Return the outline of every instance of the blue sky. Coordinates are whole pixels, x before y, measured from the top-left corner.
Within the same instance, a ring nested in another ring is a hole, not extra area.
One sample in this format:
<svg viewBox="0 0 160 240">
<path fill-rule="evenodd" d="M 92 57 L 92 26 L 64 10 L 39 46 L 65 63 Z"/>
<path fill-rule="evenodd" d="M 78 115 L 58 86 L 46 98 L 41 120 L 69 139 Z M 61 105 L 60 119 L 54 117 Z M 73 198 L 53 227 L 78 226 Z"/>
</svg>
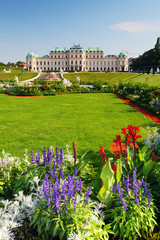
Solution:
<svg viewBox="0 0 160 240">
<path fill-rule="evenodd" d="M 132 1 L 124 0 L 84 0 L 78 1 L 66 0 L 44 0 L 31 0 L 23 1 L 17 0 L 13 1 L 9 0 L 1 1 L 0 26 L 0 62 L 15 62 L 19 60 L 25 61 L 27 53 L 31 50 L 40 55 L 47 54 L 55 47 L 65 47 L 69 48 L 74 44 L 81 44 L 81 46 L 85 48 L 90 47 L 99 47 L 104 50 L 105 54 L 118 54 L 123 50 L 127 51 L 129 57 L 133 56 L 134 57 L 154 47 L 157 37 L 160 36 L 160 15 L 159 11 L 160 7 L 160 0 L 136 0 Z"/>
</svg>

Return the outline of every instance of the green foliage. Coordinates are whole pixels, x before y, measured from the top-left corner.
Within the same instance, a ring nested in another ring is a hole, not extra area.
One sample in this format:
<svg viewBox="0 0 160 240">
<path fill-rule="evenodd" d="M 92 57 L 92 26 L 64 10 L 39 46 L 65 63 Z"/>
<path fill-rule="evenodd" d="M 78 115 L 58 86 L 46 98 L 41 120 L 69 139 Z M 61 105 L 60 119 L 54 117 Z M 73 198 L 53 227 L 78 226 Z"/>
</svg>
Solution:
<svg viewBox="0 0 160 240">
<path fill-rule="evenodd" d="M 64 207 L 61 208 L 61 214 L 56 215 L 54 209 L 51 205 L 50 207 L 46 206 L 46 201 L 43 199 L 41 199 L 40 203 L 36 205 L 36 212 L 32 216 L 32 220 L 31 224 L 38 227 L 38 232 L 42 239 L 50 239 L 58 235 L 60 239 L 66 239 L 70 234 L 70 237 L 73 233 L 76 239 L 76 235 L 81 237 L 80 239 L 96 240 L 102 239 L 106 240 L 109 239 L 109 233 L 114 233 L 110 229 L 110 224 L 105 225 L 102 217 L 100 217 L 98 213 L 94 211 L 94 202 L 90 202 L 86 205 L 84 202 L 83 197 L 79 196 L 77 200 L 76 211 L 74 209 L 73 203 L 70 199 L 70 202 L 67 202 L 68 215 L 66 215 L 64 211 Z M 86 220 L 86 225 L 84 224 Z M 88 231 L 90 233 L 87 235 Z"/>
<path fill-rule="evenodd" d="M 145 72 L 149 72 L 153 67 L 153 74 L 157 68 L 158 66 L 159 68 L 160 51 L 160 49 L 156 47 L 156 48 L 150 50 L 145 52 L 142 56 L 140 56 L 133 61 L 131 65 L 131 68 L 134 70 L 138 70 L 142 71 L 143 70 Z"/>
<path fill-rule="evenodd" d="M 152 200 L 149 207 L 147 207 L 148 202 L 147 197 L 147 195 L 143 196 L 142 191 L 142 189 L 138 188 L 138 196 L 139 202 L 135 204 L 135 194 L 131 188 L 129 190 L 129 197 L 127 191 L 126 192 L 123 188 L 123 203 L 119 196 L 119 194 L 114 192 L 113 195 L 113 204 L 111 208 L 112 209 L 107 210 L 106 213 L 106 217 L 107 219 L 111 219 L 111 223 L 113 228 L 114 233 L 114 237 L 118 237 L 124 239 L 137 239 L 140 237 L 142 237 L 142 233 L 147 233 L 150 231 L 154 232 L 153 231 L 156 224 L 157 225 L 155 218 L 156 218 L 155 211 L 156 208 Z M 124 201 L 127 205 L 127 209 L 126 211 L 123 207 Z"/>
<path fill-rule="evenodd" d="M 101 177 L 103 185 L 99 192 L 97 196 L 100 201 L 104 203 L 107 207 L 108 209 L 111 206 L 112 202 L 112 192 L 110 191 L 112 188 L 114 181 L 115 181 L 114 176 L 114 172 L 111 167 L 111 164 L 110 159 L 108 159 L 102 170 L 101 174 L 100 178 Z"/>
</svg>

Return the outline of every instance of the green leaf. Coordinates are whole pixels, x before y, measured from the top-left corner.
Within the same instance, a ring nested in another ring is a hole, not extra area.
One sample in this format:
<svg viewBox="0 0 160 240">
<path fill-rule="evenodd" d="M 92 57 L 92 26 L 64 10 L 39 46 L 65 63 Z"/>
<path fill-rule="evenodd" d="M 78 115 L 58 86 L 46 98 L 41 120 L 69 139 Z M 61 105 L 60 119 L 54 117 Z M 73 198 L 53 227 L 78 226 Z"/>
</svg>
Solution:
<svg viewBox="0 0 160 240">
<path fill-rule="evenodd" d="M 117 168 L 116 177 L 117 183 L 121 180 L 122 170 L 122 166 L 121 157 L 118 161 Z"/>
<path fill-rule="evenodd" d="M 104 185 L 100 190 L 97 196 L 98 199 L 105 204 L 108 209 L 112 204 L 113 200 L 112 192 L 109 191 L 105 189 Z"/>
<path fill-rule="evenodd" d="M 155 168 L 156 169 L 160 169 L 160 162 L 156 162 L 155 165 L 154 169 Z"/>
<path fill-rule="evenodd" d="M 106 189 L 107 190 L 108 190 L 113 186 L 114 180 L 114 172 L 111 167 L 110 160 L 109 158 L 108 160 L 104 166 L 101 173 L 101 176 L 100 176 Z"/>
<path fill-rule="evenodd" d="M 0 182 L 0 186 L 4 185 L 5 183 L 4 182 Z"/>
<path fill-rule="evenodd" d="M 154 162 L 151 160 L 148 161 L 144 164 L 143 171 L 144 176 L 147 177 L 147 175 L 151 172 L 154 167 Z"/>
</svg>

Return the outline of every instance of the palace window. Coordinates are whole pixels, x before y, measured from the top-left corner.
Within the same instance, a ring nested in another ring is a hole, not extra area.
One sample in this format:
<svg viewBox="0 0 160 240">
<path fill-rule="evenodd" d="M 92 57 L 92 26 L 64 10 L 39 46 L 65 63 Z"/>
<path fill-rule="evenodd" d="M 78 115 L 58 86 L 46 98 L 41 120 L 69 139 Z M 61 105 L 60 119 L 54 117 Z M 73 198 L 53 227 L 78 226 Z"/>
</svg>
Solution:
<svg viewBox="0 0 160 240">
<path fill-rule="evenodd" d="M 73 58 L 73 55 L 71 55 L 71 58 Z"/>
<path fill-rule="evenodd" d="M 49 61 L 48 64 L 49 66 Z"/>
<path fill-rule="evenodd" d="M 93 65 L 95 65 L 95 61 L 93 61 Z"/>
<path fill-rule="evenodd" d="M 57 57 L 60 58 L 60 56 Z"/>
<path fill-rule="evenodd" d="M 53 61 L 52 60 L 51 65 L 53 65 Z"/>
<path fill-rule="evenodd" d="M 71 64 L 73 64 L 73 61 L 71 61 Z"/>
<path fill-rule="evenodd" d="M 79 63 L 80 64 L 82 64 L 81 60 Z"/>
<path fill-rule="evenodd" d="M 102 58 L 103 58 L 102 54 L 101 57 Z"/>
<path fill-rule="evenodd" d="M 40 62 L 40 65 L 42 65 L 42 62 Z"/>
<path fill-rule="evenodd" d="M 46 62 L 44 62 L 44 65 L 46 65 Z"/>
<path fill-rule="evenodd" d="M 44 67 L 44 71 L 46 71 L 46 67 Z"/>
<path fill-rule="evenodd" d="M 55 57 L 56 59 L 56 54 Z"/>
<path fill-rule="evenodd" d="M 108 61 L 108 65 L 110 65 L 110 61 Z"/>
<path fill-rule="evenodd" d="M 95 58 L 95 55 L 93 55 L 93 58 Z"/>
<path fill-rule="evenodd" d="M 49 66 L 48 69 L 49 70 L 50 70 Z"/>
<path fill-rule="evenodd" d="M 75 58 L 77 58 L 77 55 L 75 55 Z"/>
<path fill-rule="evenodd" d="M 56 61 L 55 64 L 56 66 Z"/>
<path fill-rule="evenodd" d="M 97 66 L 97 71 L 99 71 L 99 68 Z"/>
<path fill-rule="evenodd" d="M 81 54 L 80 57 L 81 59 Z"/>
<path fill-rule="evenodd" d="M 77 61 L 75 61 L 76 66 L 77 65 Z"/>
<path fill-rule="evenodd" d="M 99 62 L 97 60 L 97 65 L 99 65 Z"/>
<path fill-rule="evenodd" d="M 97 58 L 99 58 L 99 55 L 97 55 Z"/>
<path fill-rule="evenodd" d="M 53 67 L 51 67 L 52 72 L 53 71 Z"/>
<path fill-rule="evenodd" d="M 58 62 L 58 65 L 60 65 L 60 62 Z"/>
<path fill-rule="evenodd" d="M 38 61 L 37 64 L 38 66 Z"/>
<path fill-rule="evenodd" d="M 67 61 L 66 64 L 67 66 Z"/>
</svg>

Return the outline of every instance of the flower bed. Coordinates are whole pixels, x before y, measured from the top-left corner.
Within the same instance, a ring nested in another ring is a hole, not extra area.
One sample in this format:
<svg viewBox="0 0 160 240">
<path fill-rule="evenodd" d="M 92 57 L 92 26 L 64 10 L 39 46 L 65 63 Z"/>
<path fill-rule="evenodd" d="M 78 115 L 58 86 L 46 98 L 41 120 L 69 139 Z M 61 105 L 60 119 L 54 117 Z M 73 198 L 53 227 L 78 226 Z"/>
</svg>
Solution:
<svg viewBox="0 0 160 240">
<path fill-rule="evenodd" d="M 78 160 L 75 144 L 73 141 L 73 156 L 68 147 L 65 154 L 62 149 L 54 148 L 43 149 L 42 154 L 38 151 L 35 155 L 32 151 L 30 160 L 26 153 L 21 162 L 18 158 L 14 158 L 4 152 L 0 162 L 1 171 L 0 176 L 0 216 L 0 240 L 13 239 L 23 239 L 28 237 L 31 239 L 66 239 L 70 240 L 75 239 L 130 239 L 160 239 L 159 203 L 160 199 L 160 165 L 159 142 L 154 139 L 158 138 L 158 133 L 150 134 L 143 147 L 139 148 L 138 143 L 138 139 L 143 137 L 139 133 L 141 128 L 130 125 L 122 130 L 123 137 L 117 134 L 114 144 L 113 158 L 108 157 L 107 149 L 101 146 L 100 151 L 101 160 L 98 166 L 87 162 L 83 157 Z"/>
</svg>

